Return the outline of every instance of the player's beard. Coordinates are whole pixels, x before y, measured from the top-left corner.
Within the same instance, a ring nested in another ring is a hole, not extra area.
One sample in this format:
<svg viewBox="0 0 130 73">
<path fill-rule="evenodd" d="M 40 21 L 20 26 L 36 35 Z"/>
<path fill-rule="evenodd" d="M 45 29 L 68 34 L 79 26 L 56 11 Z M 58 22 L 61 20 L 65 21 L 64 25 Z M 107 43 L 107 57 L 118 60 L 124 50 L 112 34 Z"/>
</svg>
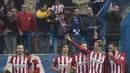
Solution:
<svg viewBox="0 0 130 73">
<path fill-rule="evenodd" d="M 19 55 L 23 55 L 23 52 L 21 51 L 19 51 Z"/>
</svg>

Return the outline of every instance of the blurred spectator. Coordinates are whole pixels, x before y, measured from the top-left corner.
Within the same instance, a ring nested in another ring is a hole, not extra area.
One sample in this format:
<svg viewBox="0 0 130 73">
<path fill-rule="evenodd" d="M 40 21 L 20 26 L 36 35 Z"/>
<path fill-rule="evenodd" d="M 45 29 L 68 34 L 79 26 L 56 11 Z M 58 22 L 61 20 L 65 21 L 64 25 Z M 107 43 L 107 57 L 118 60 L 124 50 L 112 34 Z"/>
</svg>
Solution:
<svg viewBox="0 0 130 73">
<path fill-rule="evenodd" d="M 81 41 L 80 31 L 80 27 L 81 17 L 79 15 L 79 9 L 74 9 L 74 11 L 72 19 L 72 33 L 74 34 L 72 38 L 74 39 L 76 43 L 80 43 Z M 79 51 L 74 48 L 73 51 L 73 53 L 77 53 Z"/>
<path fill-rule="evenodd" d="M 24 0 L 14 0 L 14 2 L 15 6 L 18 11 L 21 11 L 21 7 L 24 3 Z"/>
<path fill-rule="evenodd" d="M 81 22 L 81 27 L 82 35 L 84 35 L 86 40 L 87 40 L 87 43 L 90 48 L 93 46 L 93 43 L 95 39 L 95 34 L 96 36 L 98 32 L 99 34 L 99 31 L 102 27 L 102 25 L 99 19 L 96 15 L 95 16 L 91 7 L 88 7 L 87 9 L 87 13 L 84 17 Z M 96 37 L 96 39 L 97 39 L 97 38 Z"/>
<path fill-rule="evenodd" d="M 59 44 L 66 43 L 66 39 L 65 41 L 64 36 L 68 33 L 68 29 L 67 24 L 65 18 L 64 12 L 60 12 L 62 13 L 59 13 L 57 17 L 55 18 L 56 22 L 54 25 L 54 34 L 58 34 L 58 36 L 55 36 L 54 39 L 54 49 L 55 47 L 56 51 L 59 46 Z"/>
<path fill-rule="evenodd" d="M 81 15 L 85 15 L 86 13 L 86 8 L 87 8 L 90 1 L 91 0 L 72 0 L 72 2 L 74 6 L 74 8 L 78 8 L 79 10 L 79 14 Z"/>
<path fill-rule="evenodd" d="M 103 6 L 105 2 L 105 0 L 91 0 L 92 2 L 92 8 L 94 13 L 97 14 Z"/>
<path fill-rule="evenodd" d="M 50 10 L 47 9 L 47 5 L 41 5 L 40 8 L 36 13 L 37 20 L 36 18 L 36 20 L 38 32 L 40 34 L 39 38 L 40 44 L 39 42 L 40 46 L 40 52 L 43 53 L 47 53 L 49 49 L 49 35 L 48 37 L 50 29 L 50 25 L 47 20 L 48 20 L 48 18 L 51 14 Z M 47 36 L 47 34 L 48 34 L 48 35 Z M 47 50 L 47 51 L 46 52 L 46 50 Z"/>
<path fill-rule="evenodd" d="M 66 8 L 68 7 L 64 8 L 65 18 L 67 25 L 69 34 L 70 33 L 72 33 L 72 29 L 73 19 L 73 12 L 72 8 L 68 8 L 70 7 Z"/>
<path fill-rule="evenodd" d="M 79 39 L 80 40 L 79 38 L 78 38 L 80 34 L 80 21 L 81 19 L 79 15 L 78 16 L 79 12 L 78 14 L 79 10 L 80 9 L 75 9 L 74 12 L 73 18 L 72 22 L 73 20 L 72 29 L 73 34 L 77 35 L 77 39 L 75 35 L 75 41 L 77 41 L 77 43 L 80 43 Z"/>
<path fill-rule="evenodd" d="M 59 2 L 59 0 L 55 0 L 55 5 L 52 6 L 52 10 L 53 10 L 55 14 L 57 14 L 61 12 L 63 12 L 64 7 L 65 9 L 64 5 Z"/>
<path fill-rule="evenodd" d="M 4 35 L 0 36 L 0 54 L 4 54 L 4 36 L 2 36 Z M 3 27 L 4 23 L 1 19 L 0 22 L 0 34 L 4 33 L 3 32 Z"/>
<path fill-rule="evenodd" d="M 27 10 L 32 12 L 34 15 L 36 11 L 36 0 L 24 0 L 24 4 L 27 5 Z"/>
<path fill-rule="evenodd" d="M 27 50 L 31 53 L 32 53 L 31 46 L 31 42 L 28 41 L 31 41 L 31 35 L 33 31 L 33 33 L 36 32 L 36 26 L 34 17 L 32 13 L 28 11 L 27 10 L 27 6 L 26 5 L 22 5 L 21 10 L 23 11 L 18 12 L 17 16 L 18 20 L 18 25 L 19 33 L 22 37 L 23 36 L 21 40 L 22 44 L 24 41 L 25 48 L 27 48 Z"/>
<path fill-rule="evenodd" d="M 11 11 L 8 11 L 5 19 L 6 21 L 4 27 L 4 34 L 7 34 L 7 36 L 5 36 L 5 45 L 7 49 L 7 53 L 10 54 L 15 54 L 15 50 L 17 45 L 17 41 L 18 27 L 16 15 L 17 11 L 16 9 L 11 9 Z"/>
<path fill-rule="evenodd" d="M 105 20 L 109 21 L 108 22 L 107 26 L 106 27 L 106 35 L 107 33 L 106 38 L 106 42 L 108 43 L 114 41 L 114 42 L 118 42 L 118 41 L 120 37 L 120 35 L 111 35 L 114 34 L 120 34 L 120 28 L 121 18 L 120 13 L 120 9 L 118 5 L 115 5 L 113 9 L 112 4 L 111 2 L 110 4 L 108 12 L 104 15 Z"/>
</svg>

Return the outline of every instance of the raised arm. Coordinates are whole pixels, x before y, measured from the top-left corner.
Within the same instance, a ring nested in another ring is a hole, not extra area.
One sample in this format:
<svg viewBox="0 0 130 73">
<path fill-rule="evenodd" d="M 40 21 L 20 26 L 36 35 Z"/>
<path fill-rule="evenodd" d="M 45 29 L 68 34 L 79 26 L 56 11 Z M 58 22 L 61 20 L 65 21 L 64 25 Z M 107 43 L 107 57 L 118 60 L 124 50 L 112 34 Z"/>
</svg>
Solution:
<svg viewBox="0 0 130 73">
<path fill-rule="evenodd" d="M 77 49 L 83 53 L 86 54 L 90 54 L 91 52 L 91 50 L 85 49 L 83 48 L 73 41 L 71 39 L 68 33 L 65 37 L 75 48 L 76 46 L 76 50 Z"/>
</svg>

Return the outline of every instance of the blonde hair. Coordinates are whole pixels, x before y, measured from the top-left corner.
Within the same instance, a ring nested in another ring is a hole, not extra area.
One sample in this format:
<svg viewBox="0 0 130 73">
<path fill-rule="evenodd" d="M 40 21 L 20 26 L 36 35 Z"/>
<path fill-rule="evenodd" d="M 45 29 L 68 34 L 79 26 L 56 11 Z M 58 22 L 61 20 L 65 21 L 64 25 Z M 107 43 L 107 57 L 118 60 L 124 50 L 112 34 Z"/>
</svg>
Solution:
<svg viewBox="0 0 130 73">
<path fill-rule="evenodd" d="M 96 40 L 95 43 L 98 43 L 99 47 L 103 48 L 104 46 L 104 42 L 101 40 Z"/>
</svg>

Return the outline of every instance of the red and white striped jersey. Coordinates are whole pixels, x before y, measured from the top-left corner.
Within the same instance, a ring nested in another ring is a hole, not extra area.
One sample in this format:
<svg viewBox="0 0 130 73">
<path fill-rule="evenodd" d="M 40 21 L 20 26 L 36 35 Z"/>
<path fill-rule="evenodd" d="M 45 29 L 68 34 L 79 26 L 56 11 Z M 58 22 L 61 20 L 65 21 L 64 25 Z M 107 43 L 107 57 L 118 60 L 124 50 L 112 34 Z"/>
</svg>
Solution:
<svg viewBox="0 0 130 73">
<path fill-rule="evenodd" d="M 109 57 L 109 61 L 111 66 L 111 73 L 125 73 L 125 65 L 126 63 L 125 58 L 125 54 L 123 53 L 119 53 L 114 56 Z"/>
<path fill-rule="evenodd" d="M 63 12 L 64 8 L 65 8 L 63 4 L 58 5 L 54 6 L 53 4 L 52 9 L 53 10 L 55 11 L 55 14 L 57 14 L 61 12 Z"/>
<path fill-rule="evenodd" d="M 107 63 L 108 60 L 105 54 L 101 53 L 99 54 L 94 51 L 82 48 L 82 47 L 77 44 L 73 41 L 70 41 L 71 44 L 75 47 L 77 48 L 75 49 L 79 49 L 78 50 L 86 55 L 88 55 L 89 59 L 89 65 L 88 70 L 89 72 L 87 73 L 107 73 L 108 71 L 108 61 Z"/>
<path fill-rule="evenodd" d="M 101 53 L 99 54 L 94 51 L 93 50 L 90 54 L 90 62 L 89 69 L 89 73 L 104 73 L 105 71 L 104 70 L 105 56 L 105 55 Z"/>
<path fill-rule="evenodd" d="M 54 66 L 58 65 L 58 68 L 62 70 L 61 73 L 67 73 L 68 71 L 68 65 L 71 63 L 72 59 L 70 56 L 65 57 L 63 56 L 57 56 L 54 60 L 53 62 Z"/>
<path fill-rule="evenodd" d="M 94 3 L 99 2 L 105 2 L 105 0 L 95 0 Z"/>
<path fill-rule="evenodd" d="M 12 56 L 9 62 L 10 63 L 12 64 L 12 73 L 29 73 L 29 69 L 28 64 L 30 64 L 30 58 L 23 56 L 22 57 L 16 56 Z"/>
<path fill-rule="evenodd" d="M 75 66 L 76 64 L 76 73 L 88 73 L 88 60 L 89 60 L 88 56 L 84 55 L 86 54 L 80 53 L 75 55 L 74 55 L 72 60 L 72 64 L 71 62 L 72 66 Z"/>
</svg>

